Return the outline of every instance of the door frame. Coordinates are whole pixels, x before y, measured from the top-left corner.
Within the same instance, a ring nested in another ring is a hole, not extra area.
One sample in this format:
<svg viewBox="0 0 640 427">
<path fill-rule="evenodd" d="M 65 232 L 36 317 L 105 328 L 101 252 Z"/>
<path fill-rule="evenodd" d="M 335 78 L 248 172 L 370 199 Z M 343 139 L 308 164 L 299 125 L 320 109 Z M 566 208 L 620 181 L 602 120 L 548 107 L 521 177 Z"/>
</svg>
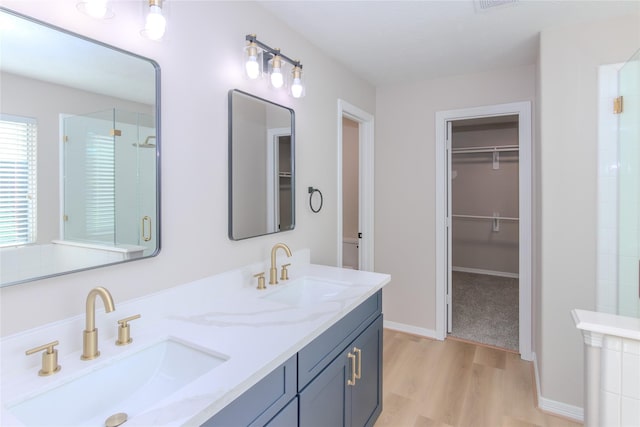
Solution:
<svg viewBox="0 0 640 427">
<path fill-rule="evenodd" d="M 532 128 L 531 101 L 525 101 L 436 112 L 435 122 L 436 132 L 435 150 L 436 168 L 436 320 L 436 334 L 439 339 L 445 339 L 447 335 L 447 285 L 451 272 L 450 248 L 451 244 L 449 231 L 451 220 L 448 215 L 449 187 L 450 166 L 446 140 L 447 123 L 456 120 L 505 115 L 518 115 L 519 119 L 519 325 L 519 350 L 522 360 L 532 360 L 532 199 Z"/>
<path fill-rule="evenodd" d="M 359 124 L 359 229 L 363 236 L 359 241 L 359 269 L 366 271 L 374 271 L 374 116 L 367 112 L 339 98 L 337 105 L 337 228 L 337 235 L 336 266 L 342 266 L 343 220 L 343 210 L 342 193 L 343 177 L 342 170 L 343 128 L 342 123 L 343 117 L 353 121 Z"/>
</svg>

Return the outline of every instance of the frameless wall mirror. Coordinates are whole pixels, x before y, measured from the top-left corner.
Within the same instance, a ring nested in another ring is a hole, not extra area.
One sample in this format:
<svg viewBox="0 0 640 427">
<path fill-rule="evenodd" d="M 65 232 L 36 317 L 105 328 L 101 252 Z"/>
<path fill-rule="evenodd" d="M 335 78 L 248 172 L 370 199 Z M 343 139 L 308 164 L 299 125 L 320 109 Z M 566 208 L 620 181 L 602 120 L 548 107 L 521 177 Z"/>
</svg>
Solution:
<svg viewBox="0 0 640 427">
<path fill-rule="evenodd" d="M 294 229 L 295 221 L 294 184 L 294 149 L 295 145 L 294 110 L 238 90 L 230 90 L 229 95 L 229 239 L 238 240 Z"/>
<path fill-rule="evenodd" d="M 154 61 L 83 37 L 0 7 L 0 287 L 156 255 L 160 249 L 159 114 L 159 67 Z"/>
</svg>

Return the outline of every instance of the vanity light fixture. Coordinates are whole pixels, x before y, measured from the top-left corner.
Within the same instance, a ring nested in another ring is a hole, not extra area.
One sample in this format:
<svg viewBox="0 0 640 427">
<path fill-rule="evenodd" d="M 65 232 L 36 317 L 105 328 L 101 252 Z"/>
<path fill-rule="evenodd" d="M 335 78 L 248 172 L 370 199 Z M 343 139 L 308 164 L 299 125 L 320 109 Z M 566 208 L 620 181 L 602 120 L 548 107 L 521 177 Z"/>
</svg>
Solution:
<svg viewBox="0 0 640 427">
<path fill-rule="evenodd" d="M 108 0 L 85 0 L 77 3 L 76 7 L 80 11 L 85 14 L 91 17 L 98 19 L 111 19 L 114 15 L 113 11 L 110 6 Z"/>
<path fill-rule="evenodd" d="M 144 28 L 141 32 L 141 34 L 151 40 L 158 40 L 162 38 L 166 29 L 166 19 L 163 14 L 162 5 L 162 0 L 148 0 L 149 8 L 146 18 Z"/>
<path fill-rule="evenodd" d="M 244 49 L 245 53 L 245 70 L 248 78 L 254 80 L 259 78 L 264 73 L 269 75 L 270 85 L 277 89 L 287 86 L 292 96 L 296 98 L 302 97 L 305 93 L 302 81 L 302 63 L 298 60 L 294 60 L 281 53 L 280 49 L 275 49 L 257 40 L 256 34 L 250 34 L 245 37 L 247 44 Z M 289 81 L 285 81 L 285 72 L 287 66 L 291 69 Z"/>
</svg>

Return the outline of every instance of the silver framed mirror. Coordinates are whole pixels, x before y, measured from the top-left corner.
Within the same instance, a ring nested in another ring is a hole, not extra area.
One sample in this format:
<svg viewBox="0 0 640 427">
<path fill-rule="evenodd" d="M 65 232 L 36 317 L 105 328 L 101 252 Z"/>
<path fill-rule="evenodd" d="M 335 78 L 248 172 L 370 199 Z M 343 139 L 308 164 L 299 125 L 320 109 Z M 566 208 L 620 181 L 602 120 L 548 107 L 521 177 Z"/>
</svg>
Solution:
<svg viewBox="0 0 640 427">
<path fill-rule="evenodd" d="M 233 88 L 228 94 L 229 112 L 229 220 L 228 235 L 231 240 L 238 240 L 291 230 L 295 228 L 295 112 L 289 108 Z"/>
<path fill-rule="evenodd" d="M 38 279 L 156 256 L 160 249 L 160 67 L 155 61 L 85 37 L 0 7 L 0 185 L 0 287 Z"/>
</svg>

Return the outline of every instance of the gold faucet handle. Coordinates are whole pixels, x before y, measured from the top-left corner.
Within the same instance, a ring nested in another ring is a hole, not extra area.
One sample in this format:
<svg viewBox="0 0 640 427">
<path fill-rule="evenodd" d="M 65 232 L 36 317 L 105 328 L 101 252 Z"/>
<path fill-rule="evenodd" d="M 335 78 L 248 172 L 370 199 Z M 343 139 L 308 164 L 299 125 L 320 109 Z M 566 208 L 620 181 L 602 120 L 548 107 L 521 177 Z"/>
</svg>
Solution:
<svg viewBox="0 0 640 427">
<path fill-rule="evenodd" d="M 132 316 L 116 321 L 119 325 L 118 330 L 118 338 L 115 344 L 121 346 L 126 345 L 131 343 L 132 339 L 130 336 L 130 329 L 129 322 L 138 319 L 142 315 L 138 314 L 133 316 Z"/>
<path fill-rule="evenodd" d="M 25 352 L 26 355 L 31 355 L 38 352 L 42 352 L 42 367 L 37 374 L 40 376 L 48 376 L 56 373 L 60 371 L 61 367 L 58 363 L 58 350 L 53 347 L 60 345 L 58 340 L 52 342 L 30 349 Z"/>
<path fill-rule="evenodd" d="M 280 280 L 287 280 L 289 279 L 288 272 L 287 268 L 292 264 L 289 263 L 287 264 L 283 264 L 282 267 Z"/>
<path fill-rule="evenodd" d="M 258 280 L 258 284 L 257 288 L 258 290 L 262 290 L 266 289 L 264 273 L 264 272 L 255 274 L 254 275 L 253 277 L 256 277 Z"/>
</svg>

